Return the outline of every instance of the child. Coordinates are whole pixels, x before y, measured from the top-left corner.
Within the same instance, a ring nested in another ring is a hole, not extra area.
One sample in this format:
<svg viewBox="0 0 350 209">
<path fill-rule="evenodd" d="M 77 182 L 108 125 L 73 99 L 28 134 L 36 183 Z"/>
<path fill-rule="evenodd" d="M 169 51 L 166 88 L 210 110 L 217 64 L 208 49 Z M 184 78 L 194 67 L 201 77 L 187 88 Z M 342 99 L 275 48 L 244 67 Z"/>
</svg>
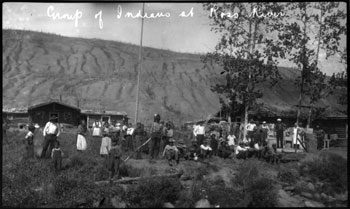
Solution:
<svg viewBox="0 0 350 209">
<path fill-rule="evenodd" d="M 119 173 L 120 165 L 122 161 L 121 159 L 122 151 L 121 147 L 118 143 L 118 140 L 113 140 L 112 142 L 112 146 L 109 152 L 109 167 L 110 175 L 110 179 L 111 181 L 116 173 L 117 177 L 118 179 L 119 177 Z"/>
<path fill-rule="evenodd" d="M 194 140 L 192 140 L 192 145 L 189 147 L 187 155 L 187 159 L 192 160 L 196 160 L 194 161 L 198 160 L 198 156 L 200 151 L 198 147 L 197 142 Z"/>
<path fill-rule="evenodd" d="M 175 140 L 171 139 L 169 139 L 169 144 L 165 146 L 163 153 L 163 158 L 165 155 L 167 159 L 170 166 L 174 165 L 172 164 L 172 160 L 175 160 L 177 164 L 179 163 L 178 152 L 179 152 L 177 148 L 174 144 Z"/>
<path fill-rule="evenodd" d="M 28 127 L 29 132 L 27 134 L 25 137 L 24 141 L 26 150 L 26 157 L 27 159 L 32 158 L 34 158 L 34 135 L 35 127 L 31 125 L 31 126 Z"/>
<path fill-rule="evenodd" d="M 63 153 L 60 148 L 60 146 L 59 141 L 55 141 L 54 148 L 52 150 L 51 156 L 54 167 L 55 170 L 58 171 L 62 169 L 62 159 L 64 154 Z"/>
</svg>

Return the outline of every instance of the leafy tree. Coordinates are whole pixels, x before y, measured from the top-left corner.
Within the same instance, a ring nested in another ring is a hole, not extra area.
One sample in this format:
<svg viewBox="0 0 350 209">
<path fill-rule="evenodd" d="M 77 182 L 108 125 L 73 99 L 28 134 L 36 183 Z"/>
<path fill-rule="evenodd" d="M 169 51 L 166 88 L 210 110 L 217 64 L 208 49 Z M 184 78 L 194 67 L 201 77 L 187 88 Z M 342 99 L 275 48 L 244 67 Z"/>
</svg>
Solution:
<svg viewBox="0 0 350 209">
<path fill-rule="evenodd" d="M 297 78 L 296 83 L 300 87 L 299 102 L 297 116 L 297 123 L 299 122 L 302 104 L 305 96 L 308 96 L 310 109 L 308 120 L 308 127 L 311 122 L 311 115 L 315 105 L 319 100 L 326 97 L 332 92 L 330 87 L 327 82 L 326 75 L 319 68 L 319 57 L 321 48 L 326 54 L 326 58 L 339 53 L 339 43 L 342 34 L 346 32 L 345 24 L 342 20 L 346 17 L 343 11 L 339 9 L 339 3 L 333 2 L 319 2 L 315 3 L 309 2 L 299 2 L 295 3 L 288 3 L 286 7 L 289 12 L 289 16 L 292 17 L 289 21 L 280 22 L 273 27 L 279 30 L 278 39 L 273 43 L 281 48 L 288 54 L 289 60 L 295 63 L 302 74 Z M 316 49 L 313 48 L 314 43 L 317 39 Z M 319 28 L 315 34 L 313 28 Z"/>
<path fill-rule="evenodd" d="M 244 106 L 244 138 L 246 135 L 246 129 L 245 125 L 248 121 L 248 111 L 254 108 L 257 103 L 257 99 L 262 97 L 262 93 L 257 84 L 269 81 L 273 86 L 281 77 L 276 66 L 277 62 L 276 57 L 284 57 L 284 52 L 274 45 L 271 44 L 273 38 L 269 36 L 275 18 L 256 15 L 256 12 L 267 11 L 271 11 L 278 15 L 281 10 L 281 4 L 263 3 L 205 3 L 203 8 L 211 12 L 209 17 L 212 21 L 212 30 L 221 35 L 221 39 L 216 46 L 215 52 L 209 53 L 203 57 L 203 63 L 214 62 L 224 70 L 220 73 L 226 77 L 226 83 L 222 84 L 218 84 L 212 88 L 213 91 L 225 96 L 232 109 L 240 106 Z"/>
</svg>

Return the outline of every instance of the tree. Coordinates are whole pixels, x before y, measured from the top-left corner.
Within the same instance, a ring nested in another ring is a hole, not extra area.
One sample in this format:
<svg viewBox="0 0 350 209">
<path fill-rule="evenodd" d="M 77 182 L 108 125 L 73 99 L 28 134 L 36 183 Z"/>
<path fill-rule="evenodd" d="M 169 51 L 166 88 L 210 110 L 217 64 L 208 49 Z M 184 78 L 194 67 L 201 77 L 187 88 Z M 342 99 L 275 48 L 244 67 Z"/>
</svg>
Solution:
<svg viewBox="0 0 350 209">
<path fill-rule="evenodd" d="M 248 111 L 253 108 L 256 104 L 257 99 L 262 97 L 262 91 L 256 86 L 260 83 L 269 81 L 273 86 L 281 77 L 276 66 L 277 60 L 273 58 L 284 57 L 284 53 L 277 47 L 271 44 L 273 38 L 268 35 L 274 18 L 270 17 L 268 18 L 257 15 L 261 11 L 270 11 L 280 15 L 281 8 L 281 4 L 263 3 L 224 3 L 220 4 L 216 3 L 205 3 L 203 8 L 211 12 L 209 17 L 212 21 L 212 30 L 221 35 L 221 39 L 217 45 L 214 52 L 206 54 L 202 59 L 204 63 L 213 62 L 219 65 L 224 70 L 220 73 L 226 77 L 226 84 L 218 84 L 212 88 L 213 91 L 225 96 L 229 102 L 231 111 L 233 106 L 244 106 L 244 131 L 243 136 L 246 136 L 246 125 L 248 121 Z"/>
<path fill-rule="evenodd" d="M 299 97 L 297 117 L 297 124 L 299 121 L 301 112 L 302 102 L 306 95 L 309 99 L 309 113 L 307 126 L 310 126 L 312 112 L 316 103 L 321 99 L 326 97 L 332 92 L 326 78 L 326 74 L 321 71 L 319 67 L 319 56 L 322 49 L 326 54 L 326 58 L 339 53 L 339 42 L 341 34 L 345 33 L 346 29 L 342 19 L 346 18 L 345 14 L 339 8 L 339 3 L 330 2 L 319 2 L 315 3 L 305 2 L 299 2 L 295 3 L 289 3 L 286 7 L 289 12 L 289 16 L 293 18 L 286 22 L 281 22 L 274 27 L 280 29 L 277 40 L 275 44 L 283 49 L 289 55 L 289 60 L 295 63 L 302 74 L 296 79 L 296 83 L 299 87 L 300 91 Z M 318 40 L 315 50 L 312 42 Z M 317 34 L 311 27 L 318 28 Z"/>
</svg>

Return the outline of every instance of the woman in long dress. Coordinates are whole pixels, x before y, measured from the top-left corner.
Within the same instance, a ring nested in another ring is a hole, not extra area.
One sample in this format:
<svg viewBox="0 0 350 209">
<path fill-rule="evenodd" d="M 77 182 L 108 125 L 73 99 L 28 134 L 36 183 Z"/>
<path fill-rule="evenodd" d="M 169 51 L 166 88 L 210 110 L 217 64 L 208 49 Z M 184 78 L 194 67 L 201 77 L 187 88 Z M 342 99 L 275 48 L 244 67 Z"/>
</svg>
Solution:
<svg viewBox="0 0 350 209">
<path fill-rule="evenodd" d="M 95 120 L 93 124 L 93 131 L 92 135 L 95 137 L 99 137 L 101 136 L 101 132 L 102 124 L 100 121 L 96 120 Z"/>
<path fill-rule="evenodd" d="M 77 137 L 77 150 L 78 152 L 83 151 L 85 151 L 87 147 L 86 137 L 85 139 L 87 132 L 87 128 L 84 120 L 81 120 L 81 124 L 78 126 Z"/>
<path fill-rule="evenodd" d="M 103 131 L 103 135 L 101 143 L 100 152 L 101 157 L 106 158 L 107 158 L 112 145 L 112 141 L 109 134 L 109 129 L 107 128 Z"/>
</svg>

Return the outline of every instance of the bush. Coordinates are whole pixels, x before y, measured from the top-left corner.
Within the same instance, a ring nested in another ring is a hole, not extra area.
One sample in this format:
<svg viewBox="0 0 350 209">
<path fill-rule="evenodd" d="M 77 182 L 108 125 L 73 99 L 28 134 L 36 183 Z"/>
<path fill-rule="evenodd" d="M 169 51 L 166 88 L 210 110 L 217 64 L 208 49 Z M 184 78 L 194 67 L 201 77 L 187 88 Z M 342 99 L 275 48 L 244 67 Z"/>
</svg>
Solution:
<svg viewBox="0 0 350 209">
<path fill-rule="evenodd" d="M 272 207 L 276 206 L 277 202 L 277 192 L 274 188 L 273 183 L 274 183 L 271 179 L 264 177 L 260 177 L 251 183 L 247 189 L 247 193 L 251 196 L 251 200 L 249 204 L 248 203 L 248 207 Z"/>
<path fill-rule="evenodd" d="M 58 197 L 67 195 L 68 193 L 78 185 L 76 180 L 72 179 L 69 179 L 66 175 L 62 174 L 58 176 L 57 175 L 57 179 L 56 177 L 53 182 L 54 188 L 55 193 Z"/>
<path fill-rule="evenodd" d="M 128 192 L 127 197 L 132 204 L 135 204 L 134 207 L 161 207 L 164 202 L 171 202 L 173 203 L 179 198 L 181 189 L 182 189 L 181 183 L 179 179 L 163 178 L 155 178 L 153 179 L 140 181 L 138 186 L 134 189 Z"/>
<path fill-rule="evenodd" d="M 299 176 L 299 174 L 298 170 L 291 168 L 282 167 L 278 174 L 278 179 L 283 182 L 290 184 L 294 184 L 296 183 Z"/>
<path fill-rule="evenodd" d="M 317 158 L 310 161 L 306 161 L 301 164 L 300 169 L 301 174 L 305 176 L 309 176 L 314 179 L 317 179 L 326 183 L 330 184 L 329 192 L 341 193 L 347 190 L 347 182 L 348 184 L 347 175 L 347 160 L 339 155 L 332 153 L 326 153 L 321 155 Z"/>
</svg>

